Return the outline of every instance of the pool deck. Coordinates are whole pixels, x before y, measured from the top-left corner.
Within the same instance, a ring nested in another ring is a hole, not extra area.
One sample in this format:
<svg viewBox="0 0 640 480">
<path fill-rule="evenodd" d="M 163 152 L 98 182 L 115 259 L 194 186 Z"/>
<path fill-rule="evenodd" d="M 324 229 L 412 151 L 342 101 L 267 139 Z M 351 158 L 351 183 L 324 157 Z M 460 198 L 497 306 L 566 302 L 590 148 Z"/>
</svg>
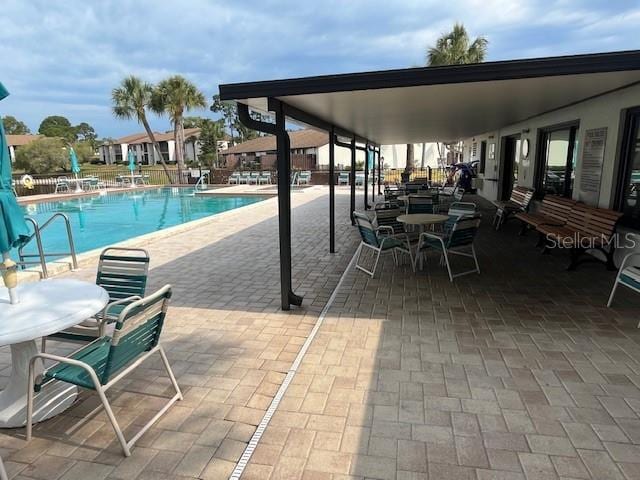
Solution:
<svg viewBox="0 0 640 480">
<path fill-rule="evenodd" d="M 348 219 L 348 188 L 337 189 L 337 255 L 328 254 L 328 199 L 326 187 L 314 187 L 293 195 L 293 277 L 296 292 L 305 296 L 303 308 L 280 312 L 276 197 L 237 210 L 147 244 L 152 258 L 149 290 L 171 282 L 174 294 L 162 340 L 185 396 L 141 440 L 125 460 L 102 413 L 75 427 L 98 403 L 88 392 L 67 412 L 34 428 L 35 441 L 25 445 L 22 430 L 0 432 L 0 451 L 12 479 L 101 479 L 166 480 L 225 479 L 231 474 L 340 279 L 344 278 L 297 372 L 244 471 L 243 479 L 388 479 L 397 480 L 640 479 L 640 333 L 636 327 L 640 298 L 622 290 L 613 309 L 604 307 L 614 275 L 597 264 L 586 264 L 573 273 L 565 271 L 566 251 L 542 256 L 534 249 L 535 237 L 517 237 L 515 222 L 500 232 L 491 230 L 489 209 L 477 243 L 482 274 L 462 277 L 452 284 L 431 257 L 429 270 L 413 274 L 406 264 L 396 267 L 387 259 L 374 279 L 347 267 L 360 239 Z M 168 383 L 156 361 L 146 361 L 137 372 L 108 394 L 128 436 L 157 409 L 160 400 L 138 394 L 168 395 Z M 0 383 L 9 375 L 10 359 L 7 347 L 0 349 Z M 94 281 L 95 263 L 64 275 Z M 53 351 L 64 353 L 70 349 L 52 341 Z"/>
</svg>

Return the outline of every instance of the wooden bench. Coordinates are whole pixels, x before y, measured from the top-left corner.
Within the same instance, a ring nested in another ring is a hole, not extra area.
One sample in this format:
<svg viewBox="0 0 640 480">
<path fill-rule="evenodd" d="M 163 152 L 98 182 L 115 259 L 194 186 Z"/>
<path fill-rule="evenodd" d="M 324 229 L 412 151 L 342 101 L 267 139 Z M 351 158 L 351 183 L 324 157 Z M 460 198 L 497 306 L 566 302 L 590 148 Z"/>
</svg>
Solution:
<svg viewBox="0 0 640 480">
<path fill-rule="evenodd" d="M 614 270 L 613 258 L 614 248 L 610 243 L 615 232 L 617 223 L 623 213 L 594 207 L 577 202 L 572 208 L 564 225 L 539 224 L 536 228 L 544 237 L 545 243 L 545 251 L 553 247 L 569 248 L 571 253 L 571 262 L 568 269 L 573 271 L 580 262 L 582 255 L 589 250 L 599 250 L 605 255 L 607 268 Z"/>
<path fill-rule="evenodd" d="M 572 209 L 575 205 L 577 201 L 556 195 L 546 195 L 543 199 L 539 210 L 535 213 L 519 212 L 514 216 L 523 223 L 520 233 L 521 235 L 525 234 L 528 228 L 537 229 L 541 225 L 563 225 L 567 222 Z"/>
<path fill-rule="evenodd" d="M 496 208 L 496 211 L 493 223 L 497 231 L 502 225 L 512 214 L 520 212 L 526 212 L 533 197 L 534 191 L 525 187 L 517 186 L 512 189 L 509 201 L 498 201 L 492 202 Z"/>
</svg>

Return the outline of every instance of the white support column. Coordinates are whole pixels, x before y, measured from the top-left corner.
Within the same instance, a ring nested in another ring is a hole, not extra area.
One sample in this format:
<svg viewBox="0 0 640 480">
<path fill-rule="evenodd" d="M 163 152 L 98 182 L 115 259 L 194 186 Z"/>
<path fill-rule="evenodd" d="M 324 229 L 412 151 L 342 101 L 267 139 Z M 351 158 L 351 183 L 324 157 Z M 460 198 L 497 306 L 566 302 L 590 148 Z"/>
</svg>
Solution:
<svg viewBox="0 0 640 480">
<path fill-rule="evenodd" d="M 175 162 L 175 141 L 173 140 L 169 140 L 167 141 L 168 147 L 168 151 L 169 161 L 173 162 L 174 160 Z"/>
<path fill-rule="evenodd" d="M 9 147 L 9 151 L 11 163 L 14 163 L 15 161 L 15 147 L 11 145 Z"/>
<path fill-rule="evenodd" d="M 119 145 L 121 149 L 122 159 L 123 163 L 127 162 L 128 145 L 127 143 L 123 143 Z"/>
</svg>

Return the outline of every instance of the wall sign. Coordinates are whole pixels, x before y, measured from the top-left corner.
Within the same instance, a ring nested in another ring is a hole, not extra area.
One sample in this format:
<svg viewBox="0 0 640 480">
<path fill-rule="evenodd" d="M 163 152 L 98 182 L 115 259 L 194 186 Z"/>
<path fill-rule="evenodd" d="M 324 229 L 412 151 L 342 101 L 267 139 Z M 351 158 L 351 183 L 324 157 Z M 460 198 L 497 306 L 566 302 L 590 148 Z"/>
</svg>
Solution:
<svg viewBox="0 0 640 480">
<path fill-rule="evenodd" d="M 580 191 L 586 193 L 599 195 L 607 133 L 607 127 L 585 130 L 584 143 L 581 162 L 580 185 Z"/>
</svg>

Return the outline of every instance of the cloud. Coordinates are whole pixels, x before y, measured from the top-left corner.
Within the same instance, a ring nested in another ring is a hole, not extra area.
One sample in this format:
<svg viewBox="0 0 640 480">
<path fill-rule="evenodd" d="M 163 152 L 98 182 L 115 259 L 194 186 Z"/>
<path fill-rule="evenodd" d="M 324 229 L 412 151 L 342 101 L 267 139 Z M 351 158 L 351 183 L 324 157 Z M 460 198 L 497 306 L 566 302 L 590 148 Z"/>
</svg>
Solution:
<svg viewBox="0 0 640 480">
<path fill-rule="evenodd" d="M 110 113 L 110 92 L 124 76 L 132 73 L 153 82 L 177 72 L 193 80 L 209 97 L 217 92 L 218 83 L 403 67 L 423 64 L 426 47 L 457 20 L 464 23 L 472 35 L 485 35 L 489 40 L 489 58 L 499 59 L 639 48 L 640 38 L 633 29 L 640 19 L 640 9 L 631 2 L 603 2 L 599 0 L 451 0 L 447 2 L 431 0 L 327 0 L 323 2 L 303 2 L 291 0 L 188 0 L 180 3 L 146 0 L 107 0 L 97 1 L 3 0 L 3 14 L 0 18 L 0 79 L 13 94 L 0 104 L 0 112 L 25 120 L 34 131 L 45 116 L 57 113 L 68 116 L 73 123 L 90 122 L 102 136 L 117 136 L 141 129 L 134 123 L 115 120 Z M 170 126 L 165 119 L 152 118 L 152 127 L 163 131 Z"/>
</svg>

